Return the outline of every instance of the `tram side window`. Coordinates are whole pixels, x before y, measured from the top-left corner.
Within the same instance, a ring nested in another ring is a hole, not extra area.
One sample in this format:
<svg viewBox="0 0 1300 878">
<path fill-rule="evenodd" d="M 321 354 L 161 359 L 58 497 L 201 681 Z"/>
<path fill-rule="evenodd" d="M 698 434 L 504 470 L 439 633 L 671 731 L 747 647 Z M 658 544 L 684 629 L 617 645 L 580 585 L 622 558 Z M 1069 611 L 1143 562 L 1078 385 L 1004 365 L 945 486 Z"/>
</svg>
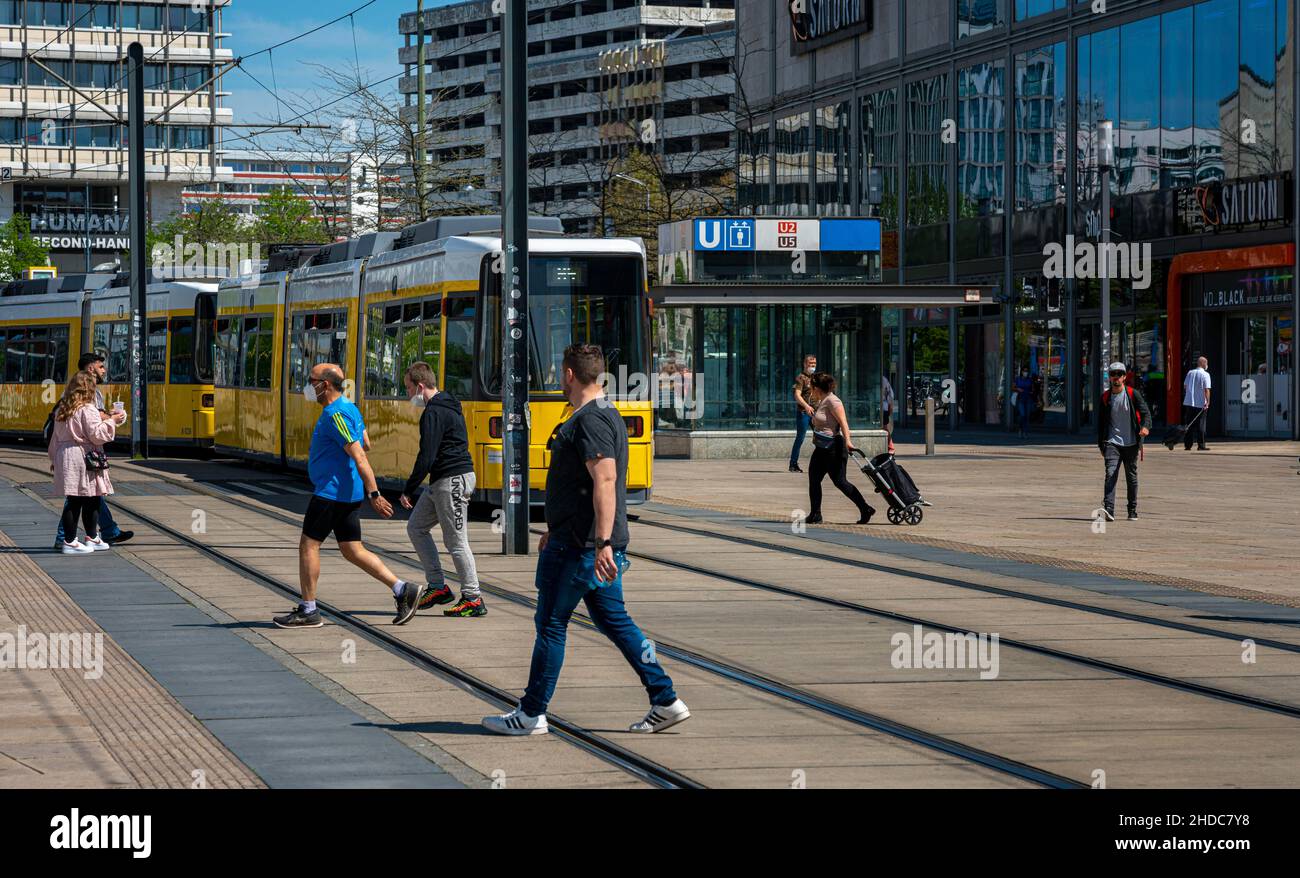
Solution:
<svg viewBox="0 0 1300 878">
<path fill-rule="evenodd" d="M 197 384 L 194 367 L 194 319 L 189 317 L 172 318 L 170 325 L 171 345 L 169 368 L 169 380 L 171 384 Z"/>
<path fill-rule="evenodd" d="M 459 399 L 465 400 L 470 398 L 472 393 L 473 350 L 475 306 L 472 297 L 449 300 L 445 340 L 445 366 L 444 389 Z"/>
<path fill-rule="evenodd" d="M 0 331 L 0 375 L 5 383 L 23 383 L 40 384 L 49 379 L 57 385 L 64 385 L 68 379 L 69 329 L 65 324 L 60 326 L 12 327 Z"/>
<path fill-rule="evenodd" d="M 239 368 L 240 332 L 241 320 L 237 318 L 219 318 L 216 322 L 216 352 L 214 382 L 217 387 L 239 387 Z"/>
<path fill-rule="evenodd" d="M 148 336 L 146 348 L 146 361 L 148 381 L 156 385 L 166 382 L 167 328 L 166 320 L 150 320 L 148 326 Z"/>
<path fill-rule="evenodd" d="M 108 356 L 106 366 L 108 383 L 123 383 L 129 380 L 130 330 L 128 322 L 122 321 L 109 324 L 110 333 L 106 350 Z"/>
<path fill-rule="evenodd" d="M 441 313 L 439 299 L 372 306 L 367 311 L 366 345 L 366 398 L 398 398 L 405 395 L 403 377 L 409 366 L 418 361 L 428 362 L 437 371 L 438 366 Z"/>
<path fill-rule="evenodd" d="M 273 317 L 252 317 L 243 319 L 243 328 L 240 351 L 240 360 L 242 364 L 241 386 L 250 389 L 270 389 L 272 380 L 273 340 Z"/>
<path fill-rule="evenodd" d="M 295 315 L 292 326 L 290 356 L 290 388 L 300 388 L 305 385 L 311 369 L 319 363 L 335 363 L 345 368 L 347 332 L 347 316 L 345 312 L 334 311 Z"/>
</svg>

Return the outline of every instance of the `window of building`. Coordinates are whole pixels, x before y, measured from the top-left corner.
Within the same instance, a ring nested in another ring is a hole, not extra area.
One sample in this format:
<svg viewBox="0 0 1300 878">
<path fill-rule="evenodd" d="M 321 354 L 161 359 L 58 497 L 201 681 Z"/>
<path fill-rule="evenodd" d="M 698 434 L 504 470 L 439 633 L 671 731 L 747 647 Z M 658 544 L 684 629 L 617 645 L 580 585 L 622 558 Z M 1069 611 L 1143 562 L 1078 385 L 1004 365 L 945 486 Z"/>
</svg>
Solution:
<svg viewBox="0 0 1300 878">
<path fill-rule="evenodd" d="M 850 186 L 851 135 L 850 104 L 847 100 L 833 105 L 819 108 L 815 116 L 815 140 L 814 167 L 818 215 L 845 216 L 852 214 L 854 201 Z"/>
<path fill-rule="evenodd" d="M 880 217 L 884 228 L 895 230 L 898 226 L 898 110 L 897 89 L 892 88 L 863 96 L 859 110 L 860 141 L 859 146 L 860 180 L 859 202 L 865 212 L 873 212 Z M 881 173 L 882 201 L 878 207 L 868 206 L 868 186 L 874 168 Z"/>
<path fill-rule="evenodd" d="M 117 27 L 117 5 L 113 3 L 97 2 L 98 3 L 77 2 L 74 9 L 73 20 L 77 28 L 91 28 L 112 29 Z"/>
<path fill-rule="evenodd" d="M 197 11 L 190 5 L 173 5 L 168 8 L 168 28 L 172 33 L 181 32 L 198 33 L 208 30 L 208 12 L 201 10 Z"/>
<path fill-rule="evenodd" d="M 810 202 L 808 165 L 809 161 L 809 112 L 802 112 L 782 117 L 777 120 L 775 133 L 776 213 L 780 215 L 808 215 Z"/>
<path fill-rule="evenodd" d="M 949 77 L 946 72 L 907 84 L 908 146 L 907 213 L 908 228 L 906 253 L 909 265 L 945 262 L 948 257 L 948 147 L 945 143 L 945 121 L 950 119 Z"/>
<path fill-rule="evenodd" d="M 0 85 L 21 85 L 23 81 L 22 72 L 22 63 L 21 59 L 0 59 Z"/>
<path fill-rule="evenodd" d="M 26 7 L 26 22 L 28 26 L 52 26 L 63 27 L 68 25 L 69 3 L 65 2 L 49 2 L 49 0 L 28 0 Z"/>
<path fill-rule="evenodd" d="M 957 0 L 957 32 L 959 40 L 988 33 L 1005 28 L 1006 22 L 1006 0 Z"/>
<path fill-rule="evenodd" d="M 997 60 L 976 64 L 958 71 L 957 192 L 956 234 L 958 259 L 995 257 L 1003 251 L 1005 224 L 999 217 L 1005 212 L 1005 191 L 1006 71 L 1005 62 Z"/>
<path fill-rule="evenodd" d="M 33 146 L 44 147 L 63 147 L 68 145 L 69 141 L 70 122 L 66 119 L 42 119 L 28 118 L 27 123 L 27 143 Z"/>
<path fill-rule="evenodd" d="M 1062 42 L 1018 54 L 1015 60 L 1015 127 L 1016 135 L 1015 158 L 1016 210 L 1032 209 L 1046 205 L 1063 203 L 1065 198 L 1066 91 L 1068 78 L 1065 65 L 1066 45 Z"/>
<path fill-rule="evenodd" d="M 136 30 L 159 31 L 163 30 L 162 21 L 163 6 L 152 4 L 123 3 L 121 16 L 122 28 L 126 30 Z"/>
<path fill-rule="evenodd" d="M 1015 0 L 1015 20 L 1019 21 L 1056 11 L 1066 9 L 1066 0 Z"/>
</svg>

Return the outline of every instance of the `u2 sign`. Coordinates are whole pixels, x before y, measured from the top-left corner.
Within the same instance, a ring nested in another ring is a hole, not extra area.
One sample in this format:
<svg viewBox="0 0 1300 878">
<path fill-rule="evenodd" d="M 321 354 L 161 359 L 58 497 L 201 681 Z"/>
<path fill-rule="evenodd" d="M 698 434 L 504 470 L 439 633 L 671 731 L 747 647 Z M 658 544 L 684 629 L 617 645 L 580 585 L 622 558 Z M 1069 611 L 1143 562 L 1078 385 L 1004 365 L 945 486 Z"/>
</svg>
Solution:
<svg viewBox="0 0 1300 878">
<path fill-rule="evenodd" d="M 872 30 L 874 25 L 874 0 L 788 0 L 792 37 L 792 54 L 800 54 L 841 39 Z"/>
</svg>

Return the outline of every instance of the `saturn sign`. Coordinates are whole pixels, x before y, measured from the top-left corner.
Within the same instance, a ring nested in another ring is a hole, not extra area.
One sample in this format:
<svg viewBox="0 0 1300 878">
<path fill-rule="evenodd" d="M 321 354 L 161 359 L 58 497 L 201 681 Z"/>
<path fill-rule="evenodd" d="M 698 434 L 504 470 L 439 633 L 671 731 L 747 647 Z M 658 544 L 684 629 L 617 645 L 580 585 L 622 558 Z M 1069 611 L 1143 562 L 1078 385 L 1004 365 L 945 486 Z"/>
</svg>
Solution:
<svg viewBox="0 0 1300 878">
<path fill-rule="evenodd" d="M 838 38 L 873 29 L 873 0 L 788 0 L 792 31 L 792 47 L 795 52 L 806 51 Z"/>
</svg>

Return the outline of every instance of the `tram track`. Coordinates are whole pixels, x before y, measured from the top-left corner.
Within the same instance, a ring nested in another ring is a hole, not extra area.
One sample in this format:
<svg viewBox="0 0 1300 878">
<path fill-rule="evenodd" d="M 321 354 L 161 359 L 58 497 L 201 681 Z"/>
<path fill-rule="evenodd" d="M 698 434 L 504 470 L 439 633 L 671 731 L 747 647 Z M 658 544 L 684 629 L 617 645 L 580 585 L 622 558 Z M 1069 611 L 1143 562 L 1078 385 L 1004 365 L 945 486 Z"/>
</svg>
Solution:
<svg viewBox="0 0 1300 878">
<path fill-rule="evenodd" d="M 668 641 L 655 640 L 656 652 L 712 675 L 795 704 L 833 718 L 919 746 L 1013 778 L 1053 789 L 1086 789 L 1090 784 L 916 727 L 817 694 Z M 322 612 L 375 640 L 463 682 L 508 707 L 517 703 L 513 696 L 450 665 L 378 627 L 318 600 Z M 110 502 L 116 509 L 273 590 L 298 598 L 299 590 L 170 526 L 114 498 Z M 301 525 L 298 519 L 199 483 L 152 474 L 157 478 L 193 492 L 295 527 Z M 548 714 L 548 721 L 580 741 L 589 738 L 618 749 L 681 779 L 680 783 L 657 783 L 662 786 L 697 787 L 702 785 L 571 724 L 565 729 Z M 506 587 L 479 579 L 482 591 L 520 607 L 535 609 L 537 602 Z M 411 557 L 367 541 L 366 547 L 382 558 L 411 566 Z M 591 631 L 597 628 L 585 614 L 574 613 L 573 621 Z M 33 472 L 41 471 L 5 460 L 0 463 Z M 596 753 L 607 761 L 615 761 L 607 753 Z"/>
<path fill-rule="evenodd" d="M 318 600 L 317 605 L 323 614 L 375 644 L 394 652 L 421 669 L 455 681 L 472 692 L 506 709 L 514 708 L 516 698 L 504 690 L 449 663 L 387 631 L 327 602 Z M 558 715 L 548 713 L 548 723 L 552 733 L 581 750 L 651 785 L 671 789 L 705 789 L 704 785 L 685 775 L 594 733 Z M 198 551 L 231 571 L 272 591 L 298 599 L 300 594 L 298 589 L 137 509 L 113 499 L 112 506 L 175 542 Z M 41 473 L 37 469 L 8 461 L 0 461 L 0 465 Z M 236 504 L 266 514 L 251 505 Z"/>
<path fill-rule="evenodd" d="M 837 718 L 980 764 L 1045 786 L 1068 787 L 1086 785 L 973 747 L 818 695 L 750 670 L 710 657 L 681 644 L 656 639 L 656 648 L 661 654 L 707 672 Z M 1197 683 L 1033 643 L 1001 638 L 1002 645 L 1166 688 L 1300 719 L 1300 707 Z M 746 587 L 903 624 L 963 635 L 970 629 L 746 577 L 643 551 L 628 551 L 630 557 Z M 902 571 L 906 575 L 947 585 L 959 585 L 1009 598 L 1035 600 L 1056 606 L 1240 642 L 1241 634 L 1065 600 L 1032 595 L 939 575 Z M 295 527 L 301 524 L 296 518 L 211 486 L 156 474 L 151 475 L 191 492 L 216 499 Z M 689 533 L 774 551 L 785 550 L 817 560 L 839 562 L 897 575 L 901 571 L 869 562 L 824 556 L 804 550 L 733 536 L 685 528 Z M 522 607 L 535 608 L 536 602 L 507 588 L 482 581 L 483 591 Z M 409 555 L 367 542 L 369 549 L 389 560 L 408 565 L 413 563 Z M 1260 638 L 1256 643 L 1300 653 L 1300 645 Z M 680 532 L 684 529 L 642 519 L 635 522 Z M 583 615 L 575 613 L 574 620 L 591 630 L 595 626 Z M 125 512 L 143 518 L 130 508 L 114 501 Z M 281 584 L 282 589 L 295 596 L 298 592 Z"/>
</svg>

